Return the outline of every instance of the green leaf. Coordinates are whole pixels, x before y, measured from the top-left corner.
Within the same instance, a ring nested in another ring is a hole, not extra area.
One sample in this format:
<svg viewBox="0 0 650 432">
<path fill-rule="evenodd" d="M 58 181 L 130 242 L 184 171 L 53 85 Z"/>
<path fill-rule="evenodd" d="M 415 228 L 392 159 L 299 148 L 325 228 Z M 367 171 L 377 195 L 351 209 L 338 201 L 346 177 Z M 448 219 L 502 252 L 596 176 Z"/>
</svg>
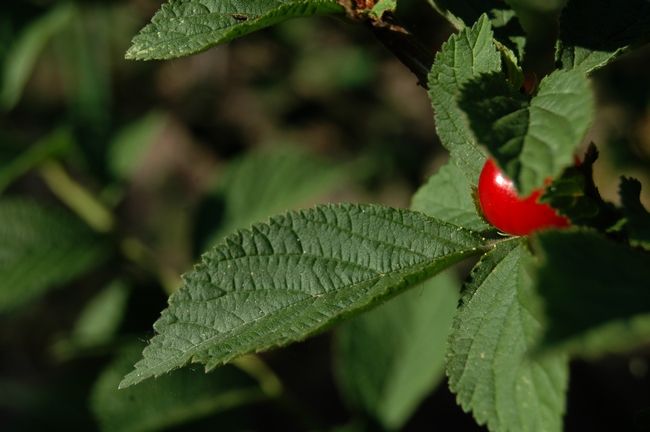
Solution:
<svg viewBox="0 0 650 432">
<path fill-rule="evenodd" d="M 349 176 L 346 169 L 322 159 L 317 158 L 297 148 L 283 148 L 270 151 L 249 153 L 230 163 L 216 193 L 222 197 L 225 212 L 219 226 L 213 228 L 205 244 L 211 247 L 218 243 L 227 235 L 238 229 L 247 228 L 254 222 L 266 219 L 270 216 L 286 210 L 314 204 L 314 199 L 344 182 Z M 204 215 L 213 219 L 213 211 L 211 215 Z"/>
<path fill-rule="evenodd" d="M 59 129 L 9 160 L 0 164 L 0 194 L 14 181 L 44 161 L 54 157 L 58 157 L 68 153 L 73 147 L 73 138 L 71 132 L 66 129 Z"/>
<path fill-rule="evenodd" d="M 456 104 L 456 97 L 461 87 L 472 78 L 481 74 L 501 70 L 501 60 L 500 55 L 492 41 L 493 34 L 489 20 L 484 14 L 471 29 L 464 29 L 457 35 L 452 35 L 448 42 L 442 45 L 442 49 L 436 56 L 434 65 L 429 76 L 429 94 L 435 114 L 437 132 L 443 144 L 451 153 L 466 179 L 473 185 L 477 184 L 479 174 L 485 162 L 485 155 L 479 148 L 470 131 L 465 115 Z"/>
<path fill-rule="evenodd" d="M 620 193 L 623 214 L 627 220 L 625 226 L 629 241 L 632 246 L 639 246 L 650 251 L 650 214 L 644 207 L 640 200 L 641 187 L 641 183 L 635 179 L 622 177 L 620 187 Z"/>
<path fill-rule="evenodd" d="M 81 221 L 65 213 L 43 208 L 29 201 L 14 198 L 0 200 L 0 281 L 0 312 L 6 312 L 42 295 L 49 289 L 62 285 L 96 266 L 106 259 L 110 249 L 105 238 L 97 235 Z"/>
<path fill-rule="evenodd" d="M 208 371 L 244 354 L 285 345 L 324 331 L 339 322 L 367 310 L 469 256 L 482 253 L 485 240 L 465 229 L 430 218 L 418 212 L 379 206 L 340 204 L 276 216 L 267 223 L 253 225 L 250 231 L 241 231 L 227 238 L 224 243 L 203 256 L 203 263 L 184 276 L 185 285 L 170 297 L 168 307 L 154 326 L 158 333 L 143 352 L 144 358 L 120 385 L 125 387 L 192 362 L 205 363 Z"/>
<path fill-rule="evenodd" d="M 650 407 L 646 408 L 644 408 L 636 412 L 635 413 L 633 417 L 634 421 L 636 422 L 646 429 L 650 429 Z"/>
<path fill-rule="evenodd" d="M 388 430 L 399 430 L 417 408 L 421 401 L 431 392 L 444 376 L 445 358 L 445 344 L 458 301 L 458 282 L 447 274 L 440 274 L 422 285 L 398 297 L 384 305 L 343 325 L 337 333 L 336 345 L 338 381 L 351 403 L 364 410 L 379 421 Z"/>
<path fill-rule="evenodd" d="M 464 289 L 460 307 L 454 321 L 448 343 L 447 373 L 451 390 L 457 394 L 457 401 L 465 411 L 472 410 L 474 417 L 479 424 L 487 424 L 490 431 L 562 431 L 562 418 L 565 407 L 565 394 L 568 378 L 567 357 L 563 354 L 532 359 L 528 354 L 541 335 L 542 325 L 532 313 L 536 308 L 531 290 L 532 283 L 524 265 L 530 256 L 518 239 L 498 243 L 494 249 L 484 256 L 474 269 Z"/>
<path fill-rule="evenodd" d="M 609 240 L 595 233 L 572 231 L 548 231 L 535 236 L 535 249 L 542 257 L 536 273 L 539 294 L 545 301 L 545 311 L 547 319 L 547 328 L 543 342 L 546 347 L 553 347 L 568 343 L 568 349 L 591 356 L 631 345 L 645 343 L 650 335 L 650 292 L 648 288 L 648 270 L 650 266 L 650 256 L 626 246 Z"/>
<path fill-rule="evenodd" d="M 587 2 L 570 0 L 560 16 L 560 35 L 557 43 L 556 60 L 561 69 L 576 69 L 584 73 L 588 73 L 607 64 L 628 51 L 635 45 L 647 42 L 647 38 L 650 30 L 650 4 L 645 0 L 630 0 L 623 2 L 614 2 L 607 0 L 594 0 Z"/>
<path fill-rule="evenodd" d="M 24 29 L 10 49 L 5 59 L 0 92 L 0 110 L 9 111 L 17 104 L 39 56 L 46 44 L 57 34 L 68 28 L 75 14 L 75 6 L 69 2 L 62 2 L 44 15 L 30 24 Z"/>
<path fill-rule="evenodd" d="M 446 165 L 442 166 L 438 172 L 430 177 L 426 185 L 422 186 L 413 197 L 411 208 L 424 213 L 432 217 L 475 231 L 483 231 L 489 228 L 477 214 L 472 200 L 471 191 L 466 179 L 454 161 L 450 160 Z"/>
<path fill-rule="evenodd" d="M 143 117 L 121 129 L 112 140 L 108 149 L 108 161 L 109 167 L 112 173 L 117 179 L 124 180 L 134 173 L 140 166 L 156 138 L 159 136 L 168 120 L 167 115 L 158 111 L 151 111 Z"/>
<path fill-rule="evenodd" d="M 602 232 L 617 229 L 623 216 L 620 210 L 611 203 L 603 200 L 593 180 L 593 165 L 599 155 L 593 142 L 588 148 L 581 163 L 565 169 L 561 177 L 556 178 L 546 190 L 539 200 L 539 202 L 550 204 L 553 208 L 557 209 L 559 214 L 569 217 L 572 225 L 590 227 Z"/>
<path fill-rule="evenodd" d="M 593 99 L 586 76 L 578 71 L 566 71 L 558 70 L 543 79 L 537 93 L 530 102 L 506 81 L 504 76 L 498 73 L 484 74 L 468 82 L 463 88 L 457 104 L 468 116 L 471 129 L 479 142 L 487 147 L 507 176 L 512 179 L 524 197 L 544 185 L 548 178 L 557 177 L 564 168 L 574 164 L 574 153 L 585 137 L 593 118 Z"/>
<path fill-rule="evenodd" d="M 170 59 L 202 52 L 216 45 L 292 18 L 320 15 L 345 15 L 345 8 L 336 2 L 328 0 L 307 1 L 257 0 L 238 0 L 231 2 L 224 2 L 217 0 L 171 0 L 152 18 L 152 23 L 148 25 L 134 38 L 132 47 L 127 51 L 126 58 L 139 60 Z"/>
<path fill-rule="evenodd" d="M 449 19 L 452 24 L 458 29 L 461 30 L 476 23 L 484 13 L 491 19 L 497 12 L 510 11 L 510 6 L 502 0 L 464 0 L 460 1 L 454 0 L 431 0 L 432 6 L 438 10 L 442 15 Z"/>
<path fill-rule="evenodd" d="M 465 0 L 461 1 L 453 0 L 430 0 L 434 8 L 437 10 L 451 22 L 453 26 L 460 30 L 472 25 L 480 19 L 481 15 L 485 14 L 490 19 L 494 32 L 495 39 L 510 49 L 518 60 L 522 61 L 526 39 L 524 31 L 520 24 L 515 12 L 508 3 L 502 0 Z"/>
<path fill-rule="evenodd" d="M 245 404 L 267 399 L 253 378 L 231 365 L 221 368 L 208 376 L 197 370 L 187 368 L 156 380 L 151 380 L 139 386 L 127 389 L 118 390 L 118 384 L 121 378 L 138 358 L 143 346 L 140 342 L 126 346 L 115 360 L 101 374 L 95 384 L 90 399 L 91 408 L 103 432 L 141 432 L 161 430 L 224 411 Z"/>
<path fill-rule="evenodd" d="M 394 12 L 397 6 L 396 0 L 379 0 L 372 8 L 369 13 L 376 17 L 381 19 L 385 11 Z"/>
<path fill-rule="evenodd" d="M 68 338 L 60 340 L 53 347 L 55 355 L 61 359 L 66 359 L 72 357 L 81 351 L 90 349 L 104 345 L 110 342 L 118 330 L 123 318 L 129 294 L 129 289 L 125 283 L 119 280 L 110 284 L 92 298 L 79 315 L 75 323 L 72 333 Z"/>
</svg>

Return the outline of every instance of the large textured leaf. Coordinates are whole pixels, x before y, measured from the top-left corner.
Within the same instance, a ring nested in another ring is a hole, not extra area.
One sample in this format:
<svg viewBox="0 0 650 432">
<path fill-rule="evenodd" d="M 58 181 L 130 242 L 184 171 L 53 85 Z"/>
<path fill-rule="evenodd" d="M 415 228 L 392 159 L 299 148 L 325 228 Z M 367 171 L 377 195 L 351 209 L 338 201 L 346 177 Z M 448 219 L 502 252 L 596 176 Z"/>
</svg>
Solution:
<svg viewBox="0 0 650 432">
<path fill-rule="evenodd" d="M 548 327 L 544 337 L 544 343 L 547 347 L 567 343 L 571 345 L 572 350 L 579 354 L 596 355 L 600 353 L 647 342 L 650 332 L 650 293 L 648 281 L 648 270 L 650 266 L 650 255 L 606 239 L 597 234 L 584 232 L 562 232 L 550 231 L 536 235 L 535 244 L 542 257 L 541 263 L 537 270 L 538 290 L 544 299 Z"/>
<path fill-rule="evenodd" d="M 0 201 L 0 312 L 5 312 L 21 305 L 43 294 L 48 290 L 69 281 L 95 266 L 107 257 L 109 249 L 106 239 L 97 235 L 81 221 L 67 214 L 42 208 L 32 202 L 16 199 L 5 199 Z"/>
<path fill-rule="evenodd" d="M 444 374 L 446 341 L 457 305 L 459 284 L 450 274 L 441 274 L 378 308 L 343 325 L 337 333 L 337 368 L 339 383 L 351 403 L 377 419 L 387 430 L 398 430 L 407 421 L 422 400 L 440 381 Z"/>
<path fill-rule="evenodd" d="M 507 175 L 512 178 L 523 195 L 528 195 L 535 189 L 542 187 L 547 179 L 558 176 L 565 167 L 572 165 L 575 151 L 582 142 L 591 124 L 593 117 L 593 99 L 588 81 L 582 72 L 557 70 L 541 81 L 538 93 L 529 101 L 507 82 L 501 73 L 484 74 L 470 81 L 462 90 L 458 105 L 468 116 L 471 129 L 479 142 L 487 147 Z"/>
<path fill-rule="evenodd" d="M 617 2 L 609 0 L 594 0 L 590 1 L 570 0 L 560 16 L 560 33 L 557 46 L 556 59 L 560 67 L 564 69 L 576 69 L 586 73 L 590 72 L 607 64 L 626 52 L 635 44 L 645 43 L 650 30 L 650 3 L 645 0 L 628 0 L 621 2 Z"/>
<path fill-rule="evenodd" d="M 477 184 L 479 174 L 485 162 L 485 155 L 478 147 L 470 131 L 465 115 L 456 104 L 456 97 L 461 87 L 472 78 L 481 74 L 501 70 L 501 57 L 492 41 L 493 35 L 489 19 L 483 14 L 472 28 L 466 28 L 457 35 L 453 35 L 436 56 L 434 65 L 429 76 L 429 94 L 435 114 L 437 132 L 443 144 L 451 153 L 466 179 L 472 184 Z"/>
<path fill-rule="evenodd" d="M 478 216 L 472 200 L 471 189 L 466 179 L 454 161 L 450 160 L 446 165 L 442 166 L 438 172 L 430 177 L 426 185 L 422 186 L 413 197 L 411 208 L 438 219 L 452 223 L 474 231 L 482 231 L 488 229 L 486 223 Z"/>
<path fill-rule="evenodd" d="M 325 0 L 309 1 L 255 0 L 237 0 L 230 2 L 215 0 L 169 0 L 153 18 L 151 22 L 134 38 L 132 47 L 127 51 L 126 58 L 139 60 L 168 59 L 195 54 L 206 50 L 220 43 L 225 42 L 271 25 L 293 18 L 317 15 L 345 15 L 345 8 L 335 1 Z"/>
<path fill-rule="evenodd" d="M 235 367 L 230 365 L 220 369 L 206 377 L 201 371 L 188 368 L 129 389 L 118 390 L 118 382 L 138 358 L 143 346 L 139 342 L 125 347 L 113 363 L 104 370 L 96 382 L 90 398 L 91 407 L 103 432 L 143 432 L 167 429 L 171 426 L 182 424 L 244 404 L 267 399 L 256 381 Z"/>
<path fill-rule="evenodd" d="M 531 311 L 536 309 L 531 292 L 532 283 L 526 272 L 523 264 L 527 261 L 528 253 L 515 239 L 497 244 L 495 248 L 483 257 L 472 273 L 461 300 L 461 305 L 454 322 L 449 340 L 447 370 L 451 390 L 456 393 L 459 404 L 467 411 L 471 410 L 478 424 L 486 424 L 491 431 L 517 432 L 522 431 L 561 431 L 568 377 L 567 356 L 558 355 L 541 358 L 533 358 L 527 355 L 541 335 L 542 326 Z"/>
<path fill-rule="evenodd" d="M 158 333 L 143 352 L 144 358 L 120 385 L 125 387 L 191 362 L 206 363 L 206 371 L 244 354 L 287 344 L 313 335 L 374 306 L 470 255 L 482 252 L 484 240 L 465 229 L 430 218 L 421 213 L 378 206 L 342 204 L 318 208 L 274 217 L 266 224 L 253 225 L 252 229 L 228 237 L 223 244 L 203 256 L 203 263 L 184 276 L 185 285 L 170 297 L 168 307 L 154 326 Z"/>
</svg>

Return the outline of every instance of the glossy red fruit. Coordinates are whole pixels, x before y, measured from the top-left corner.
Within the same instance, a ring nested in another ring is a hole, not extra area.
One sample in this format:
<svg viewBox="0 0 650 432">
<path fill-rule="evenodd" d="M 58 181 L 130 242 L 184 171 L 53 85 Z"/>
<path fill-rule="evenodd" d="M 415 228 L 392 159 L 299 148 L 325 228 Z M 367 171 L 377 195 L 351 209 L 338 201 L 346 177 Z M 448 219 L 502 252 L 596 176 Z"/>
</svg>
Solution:
<svg viewBox="0 0 650 432">
<path fill-rule="evenodd" d="M 560 228 L 569 226 L 569 220 L 565 217 L 559 216 L 553 208 L 546 204 L 536 202 L 543 190 L 536 190 L 529 196 L 523 199 L 520 198 L 511 179 L 507 178 L 492 159 L 488 159 L 480 175 L 478 185 L 478 197 L 483 212 L 487 220 L 499 230 L 505 233 L 513 235 L 528 235 L 535 231 L 547 228 Z"/>
</svg>

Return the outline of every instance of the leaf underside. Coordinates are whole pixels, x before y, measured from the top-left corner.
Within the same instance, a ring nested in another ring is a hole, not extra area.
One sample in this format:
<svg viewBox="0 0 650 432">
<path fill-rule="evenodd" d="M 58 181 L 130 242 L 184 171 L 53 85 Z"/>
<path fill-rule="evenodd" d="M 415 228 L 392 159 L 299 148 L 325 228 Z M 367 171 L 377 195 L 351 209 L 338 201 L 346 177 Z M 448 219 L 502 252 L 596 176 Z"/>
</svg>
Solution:
<svg viewBox="0 0 650 432">
<path fill-rule="evenodd" d="M 443 378 L 445 363 L 445 344 L 458 301 L 459 282 L 448 273 L 442 273 L 412 290 L 399 296 L 382 306 L 342 325 L 336 333 L 336 370 L 339 385 L 352 407 L 366 412 L 381 423 L 388 430 L 399 430 L 411 416 L 421 402 Z"/>
<path fill-rule="evenodd" d="M 483 253 L 484 239 L 468 230 L 436 220 L 417 212 L 379 206 L 342 204 L 326 206 L 274 217 L 266 224 L 256 224 L 248 231 L 241 231 L 227 238 L 224 243 L 203 256 L 203 263 L 184 276 L 185 285 L 170 297 L 168 307 L 154 326 L 158 333 L 143 352 L 144 358 L 119 386 L 125 387 L 192 362 L 205 363 L 207 371 L 244 354 L 268 349 L 304 339 L 379 304 L 385 300 L 471 255 Z"/>
<path fill-rule="evenodd" d="M 650 264 L 650 257 L 645 253 L 631 249 L 627 246 L 613 242 L 594 233 L 574 231 L 549 231 L 535 236 L 536 248 L 543 258 L 537 272 L 539 294 L 545 301 L 547 328 L 543 341 L 545 347 L 555 347 L 566 344 L 585 349 L 590 356 L 609 351 L 619 345 L 641 344 L 647 341 L 650 331 L 647 318 L 650 313 L 650 294 L 647 275 Z M 597 331 L 603 326 L 607 326 L 601 334 Z M 618 340 L 621 332 L 626 340 Z"/>
<path fill-rule="evenodd" d="M 320 15 L 345 15 L 345 9 L 338 2 L 325 0 L 319 1 L 239 0 L 228 2 L 217 0 L 171 0 L 156 13 L 151 22 L 133 39 L 131 48 L 126 52 L 126 58 L 138 60 L 169 59 L 195 54 L 206 50 L 216 45 L 292 18 Z"/>
</svg>

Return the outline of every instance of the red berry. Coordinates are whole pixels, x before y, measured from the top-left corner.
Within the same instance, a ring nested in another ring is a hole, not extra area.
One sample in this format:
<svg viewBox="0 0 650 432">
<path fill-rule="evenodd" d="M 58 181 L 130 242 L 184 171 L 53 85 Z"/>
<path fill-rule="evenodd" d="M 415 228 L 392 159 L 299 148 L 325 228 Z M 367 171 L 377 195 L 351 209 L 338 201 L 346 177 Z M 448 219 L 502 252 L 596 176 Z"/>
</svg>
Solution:
<svg viewBox="0 0 650 432">
<path fill-rule="evenodd" d="M 559 228 L 569 226 L 569 220 L 565 217 L 558 215 L 555 210 L 547 204 L 538 203 L 537 200 L 542 193 L 542 189 L 536 190 L 529 196 L 523 199 L 520 198 L 511 179 L 507 178 L 492 159 L 488 159 L 480 175 L 478 185 L 478 197 L 481 207 L 486 219 L 500 231 L 513 235 L 528 235 L 534 231 L 547 228 Z"/>
</svg>

